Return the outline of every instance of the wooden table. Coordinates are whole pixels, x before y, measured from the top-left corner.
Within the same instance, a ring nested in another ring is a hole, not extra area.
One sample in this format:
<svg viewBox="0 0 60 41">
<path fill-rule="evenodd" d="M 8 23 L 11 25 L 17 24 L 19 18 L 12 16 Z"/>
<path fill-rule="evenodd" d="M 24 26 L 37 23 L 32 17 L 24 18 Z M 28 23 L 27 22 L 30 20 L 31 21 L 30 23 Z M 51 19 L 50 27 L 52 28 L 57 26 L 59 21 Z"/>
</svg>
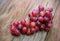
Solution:
<svg viewBox="0 0 60 41">
<path fill-rule="evenodd" d="M 0 0 L 0 41 L 60 41 L 60 0 Z M 53 24 L 51 30 L 48 32 L 41 31 L 36 33 L 36 34 L 30 36 L 22 35 L 18 36 L 20 37 L 13 36 L 10 34 L 9 25 L 13 23 L 13 21 L 18 21 L 23 18 L 26 18 L 27 20 L 27 14 L 39 5 L 39 4 L 43 4 L 45 7 L 45 8 L 49 7 L 53 7 L 54 8 L 53 15 L 54 15 Z"/>
</svg>

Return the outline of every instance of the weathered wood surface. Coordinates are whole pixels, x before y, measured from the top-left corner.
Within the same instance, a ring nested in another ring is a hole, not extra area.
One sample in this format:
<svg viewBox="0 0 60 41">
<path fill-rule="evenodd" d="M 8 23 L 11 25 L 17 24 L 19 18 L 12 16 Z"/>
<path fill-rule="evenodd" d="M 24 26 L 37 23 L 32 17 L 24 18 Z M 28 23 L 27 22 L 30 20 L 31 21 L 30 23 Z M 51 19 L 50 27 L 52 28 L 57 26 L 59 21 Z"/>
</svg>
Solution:
<svg viewBox="0 0 60 41">
<path fill-rule="evenodd" d="M 50 31 L 49 31 L 45 41 L 60 41 L 60 0 L 58 1 L 59 3 L 57 6 L 56 10 L 55 11 L 55 15 L 53 21 L 53 25 Z"/>
<path fill-rule="evenodd" d="M 60 12 L 60 0 L 0 0 L 0 41 L 60 41 L 59 38 L 60 40 L 60 34 L 59 36 L 60 32 L 60 30 L 59 23 L 60 25 L 59 18 L 60 20 L 59 14 L 60 16 L 59 12 L 60 14 L 59 10 Z M 13 23 L 13 21 L 18 21 L 23 18 L 28 18 L 27 15 L 27 14 L 39 5 L 39 4 L 43 4 L 45 7 L 45 8 L 49 7 L 53 7 L 54 8 L 53 15 L 55 15 L 53 20 L 53 24 L 51 29 L 48 33 L 43 31 L 37 32 L 36 34 L 29 36 L 24 35 L 20 35 L 19 37 L 12 36 L 10 33 L 9 29 L 9 25 Z"/>
</svg>

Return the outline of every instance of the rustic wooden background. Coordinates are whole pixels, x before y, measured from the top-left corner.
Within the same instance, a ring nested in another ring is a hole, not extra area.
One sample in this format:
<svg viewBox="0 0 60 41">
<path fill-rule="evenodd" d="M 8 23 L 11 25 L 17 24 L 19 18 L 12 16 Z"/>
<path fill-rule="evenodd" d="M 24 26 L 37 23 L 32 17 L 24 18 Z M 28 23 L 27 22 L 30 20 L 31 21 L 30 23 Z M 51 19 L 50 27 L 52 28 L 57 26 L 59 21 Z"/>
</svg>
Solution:
<svg viewBox="0 0 60 41">
<path fill-rule="evenodd" d="M 60 0 L 0 0 L 0 41 L 60 41 Z M 54 8 L 53 15 L 54 15 L 53 24 L 51 30 L 48 32 L 40 31 L 42 32 L 37 32 L 36 34 L 29 36 L 24 35 L 20 35 L 19 37 L 12 36 L 10 33 L 9 29 L 9 25 L 13 23 L 13 21 L 18 21 L 23 18 L 27 18 L 25 19 L 29 18 L 27 16 L 27 14 L 39 5 L 39 4 L 43 4 L 45 7 L 45 8 L 49 7 L 53 7 Z"/>
</svg>

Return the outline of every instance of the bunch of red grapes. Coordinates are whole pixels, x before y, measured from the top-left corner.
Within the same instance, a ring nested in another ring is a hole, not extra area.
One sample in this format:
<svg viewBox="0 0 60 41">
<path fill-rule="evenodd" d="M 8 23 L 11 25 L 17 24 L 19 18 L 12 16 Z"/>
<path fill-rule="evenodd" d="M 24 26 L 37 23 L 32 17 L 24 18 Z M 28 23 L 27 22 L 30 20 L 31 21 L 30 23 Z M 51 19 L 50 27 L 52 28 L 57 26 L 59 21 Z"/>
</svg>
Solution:
<svg viewBox="0 0 60 41">
<path fill-rule="evenodd" d="M 20 33 L 24 34 L 29 35 L 36 33 L 36 32 L 44 30 L 45 31 L 49 31 L 51 27 L 52 23 L 53 15 L 52 14 L 53 8 L 49 7 L 51 8 L 44 9 L 44 6 L 40 5 L 39 4 L 38 8 L 33 10 L 32 12 L 28 14 L 29 18 L 29 21 L 27 21 L 24 19 L 20 20 L 19 22 L 15 21 L 10 27 L 11 34 L 17 36 L 21 35 L 20 34 Z"/>
</svg>

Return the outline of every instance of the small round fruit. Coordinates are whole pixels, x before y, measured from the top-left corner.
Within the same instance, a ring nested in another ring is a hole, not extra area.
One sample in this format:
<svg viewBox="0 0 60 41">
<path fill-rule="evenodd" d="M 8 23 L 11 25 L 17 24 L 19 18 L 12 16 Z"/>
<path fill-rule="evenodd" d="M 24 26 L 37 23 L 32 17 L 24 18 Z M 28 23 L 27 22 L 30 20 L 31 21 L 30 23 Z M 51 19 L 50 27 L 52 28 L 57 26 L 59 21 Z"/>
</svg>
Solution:
<svg viewBox="0 0 60 41">
<path fill-rule="evenodd" d="M 39 28 L 41 26 L 41 22 L 37 20 L 36 23 L 36 24 Z"/>
<path fill-rule="evenodd" d="M 16 29 L 13 33 L 12 31 L 11 34 L 15 36 L 19 36 L 20 35 L 20 31 Z"/>
<path fill-rule="evenodd" d="M 26 34 L 28 35 L 31 35 L 30 29 L 29 28 Z"/>
<path fill-rule="evenodd" d="M 44 10 L 43 12 L 42 10 L 40 13 L 40 16 L 42 16 L 42 18 L 45 14 Z"/>
<path fill-rule="evenodd" d="M 40 30 L 44 30 L 45 26 L 45 24 L 42 24 L 40 28 Z"/>
<path fill-rule="evenodd" d="M 39 7 L 39 11 L 43 11 L 44 10 L 44 6 L 43 5 L 39 5 L 38 9 Z"/>
<path fill-rule="evenodd" d="M 50 21 L 46 26 L 44 30 L 47 31 L 49 31 L 52 25 L 52 23 Z"/>
<path fill-rule="evenodd" d="M 27 27 L 23 27 L 22 30 L 23 35 L 24 34 L 27 33 L 28 28 Z"/>
<path fill-rule="evenodd" d="M 30 21 L 35 21 L 33 22 L 37 21 L 37 17 L 30 17 Z"/>
<path fill-rule="evenodd" d="M 22 24 L 19 24 L 17 28 L 17 29 L 21 31 L 22 27 L 23 27 Z"/>
<path fill-rule="evenodd" d="M 16 21 L 12 24 L 15 26 L 18 26 L 19 23 Z"/>
<path fill-rule="evenodd" d="M 30 25 L 31 27 L 35 27 L 36 26 L 35 22 L 31 22 Z"/>
<path fill-rule="evenodd" d="M 33 16 L 31 12 L 30 14 L 27 15 L 30 17 L 32 17 Z"/>
<path fill-rule="evenodd" d="M 36 26 L 35 28 L 37 33 L 38 30 L 39 32 L 39 27 Z"/>
<path fill-rule="evenodd" d="M 52 17 L 52 13 L 48 11 L 46 11 L 45 14 L 46 17 L 51 18 Z"/>
<path fill-rule="evenodd" d="M 33 35 L 36 31 L 36 29 L 34 28 L 30 28 L 31 35 L 32 33 Z"/>
<path fill-rule="evenodd" d="M 48 22 L 52 24 L 52 20 L 48 20 L 50 21 Z"/>
<path fill-rule="evenodd" d="M 51 28 L 46 27 L 44 30 L 48 32 L 50 29 Z"/>
<path fill-rule="evenodd" d="M 45 21 L 43 20 L 45 19 L 41 16 L 37 18 L 39 19 L 38 20 L 41 22 Z"/>
<path fill-rule="evenodd" d="M 48 17 L 44 17 L 44 21 L 45 23 L 49 22 L 49 18 Z"/>
<path fill-rule="evenodd" d="M 25 23 L 26 28 L 27 26 L 28 28 L 30 24 L 27 20 Z"/>
<path fill-rule="evenodd" d="M 25 25 L 25 21 L 26 23 L 25 19 L 23 19 L 19 22 L 23 25 Z"/>
<path fill-rule="evenodd" d="M 52 24 L 53 23 L 49 23 L 47 24 L 48 28 L 51 28 Z"/>
<path fill-rule="evenodd" d="M 53 10 L 54 9 L 50 7 L 45 10 L 52 12 Z"/>
<path fill-rule="evenodd" d="M 16 30 L 16 27 L 13 25 L 10 26 L 10 31 L 12 31 L 12 32 Z"/>
<path fill-rule="evenodd" d="M 32 14 L 34 17 L 38 17 L 37 16 L 39 12 L 39 10 L 38 9 L 34 9 L 32 12 Z"/>
</svg>

